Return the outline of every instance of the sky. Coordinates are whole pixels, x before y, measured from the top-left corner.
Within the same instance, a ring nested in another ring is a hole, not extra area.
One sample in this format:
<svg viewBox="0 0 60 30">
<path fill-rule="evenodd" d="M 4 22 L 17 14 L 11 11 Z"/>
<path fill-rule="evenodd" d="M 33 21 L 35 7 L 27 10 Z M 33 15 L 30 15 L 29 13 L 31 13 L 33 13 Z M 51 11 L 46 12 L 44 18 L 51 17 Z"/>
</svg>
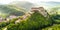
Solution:
<svg viewBox="0 0 60 30">
<path fill-rule="evenodd" d="M 27 1 L 33 3 L 39 4 L 39 2 L 47 2 L 51 1 L 60 2 L 60 0 L 0 0 L 0 4 L 7 4 L 14 1 Z"/>
<path fill-rule="evenodd" d="M 0 0 L 0 4 L 9 4 L 10 2 L 17 1 L 27 1 L 38 5 L 39 6 L 45 6 L 43 5 L 47 6 L 51 6 L 49 7 L 53 6 L 58 5 L 60 4 L 60 0 Z"/>
</svg>

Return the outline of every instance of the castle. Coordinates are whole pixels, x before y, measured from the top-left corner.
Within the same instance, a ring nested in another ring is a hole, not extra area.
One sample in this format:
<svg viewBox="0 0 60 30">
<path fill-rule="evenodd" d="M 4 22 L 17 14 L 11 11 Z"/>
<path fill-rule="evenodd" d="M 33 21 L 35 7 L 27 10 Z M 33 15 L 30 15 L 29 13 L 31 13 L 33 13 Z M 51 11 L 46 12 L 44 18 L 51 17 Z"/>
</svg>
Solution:
<svg viewBox="0 0 60 30">
<path fill-rule="evenodd" d="M 32 12 L 36 11 L 40 11 L 38 12 L 40 13 L 45 17 L 47 17 L 48 16 L 49 18 L 48 12 L 42 7 L 32 7 L 31 10 Z"/>
</svg>

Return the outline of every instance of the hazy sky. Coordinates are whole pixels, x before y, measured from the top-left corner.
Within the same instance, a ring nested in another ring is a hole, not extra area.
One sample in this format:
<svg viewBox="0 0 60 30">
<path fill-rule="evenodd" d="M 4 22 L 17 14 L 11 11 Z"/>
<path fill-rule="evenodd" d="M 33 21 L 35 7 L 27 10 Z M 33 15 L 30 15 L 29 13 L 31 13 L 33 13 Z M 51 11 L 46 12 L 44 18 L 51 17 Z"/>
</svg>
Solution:
<svg viewBox="0 0 60 30">
<path fill-rule="evenodd" d="M 60 0 L 0 0 L 0 4 L 7 4 L 14 1 L 27 1 L 33 3 L 39 4 L 39 2 L 46 2 L 53 1 L 60 2 Z"/>
<path fill-rule="evenodd" d="M 0 4 L 7 4 L 14 1 L 26 1 L 37 4 L 39 6 L 47 7 L 45 8 L 47 9 L 54 6 L 59 5 L 60 5 L 60 0 L 0 0 Z"/>
</svg>

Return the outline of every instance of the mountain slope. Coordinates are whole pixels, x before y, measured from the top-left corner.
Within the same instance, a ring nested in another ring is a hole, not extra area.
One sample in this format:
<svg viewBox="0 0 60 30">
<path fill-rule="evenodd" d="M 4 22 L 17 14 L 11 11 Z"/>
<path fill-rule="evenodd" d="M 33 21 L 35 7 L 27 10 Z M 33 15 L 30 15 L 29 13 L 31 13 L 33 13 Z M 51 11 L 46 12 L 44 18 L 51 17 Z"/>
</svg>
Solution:
<svg viewBox="0 0 60 30">
<path fill-rule="evenodd" d="M 0 5 L 0 15 L 6 16 L 11 15 L 23 15 L 24 13 L 24 12 L 20 10 L 25 10 L 22 8 L 18 8 L 11 5 Z"/>
</svg>

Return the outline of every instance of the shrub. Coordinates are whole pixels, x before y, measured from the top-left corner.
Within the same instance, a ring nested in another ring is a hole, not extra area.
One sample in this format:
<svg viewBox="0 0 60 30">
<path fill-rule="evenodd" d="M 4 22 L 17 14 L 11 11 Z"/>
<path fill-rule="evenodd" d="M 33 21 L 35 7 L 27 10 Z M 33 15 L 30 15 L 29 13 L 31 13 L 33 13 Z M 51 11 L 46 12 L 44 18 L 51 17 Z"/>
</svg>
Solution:
<svg viewBox="0 0 60 30">
<path fill-rule="evenodd" d="M 41 29 L 44 30 L 60 30 L 60 24 L 55 24 L 55 25 L 48 27 Z"/>
<path fill-rule="evenodd" d="M 19 25 L 15 24 L 12 23 L 8 25 L 8 30 L 18 30 L 18 26 Z"/>
<path fill-rule="evenodd" d="M 56 16 L 51 16 L 51 17 L 53 21 L 53 23 L 58 24 L 60 24 L 60 15 L 54 15 Z"/>
<path fill-rule="evenodd" d="M 2 22 L 0 24 L 0 28 L 2 28 L 8 25 L 10 23 Z"/>
</svg>

